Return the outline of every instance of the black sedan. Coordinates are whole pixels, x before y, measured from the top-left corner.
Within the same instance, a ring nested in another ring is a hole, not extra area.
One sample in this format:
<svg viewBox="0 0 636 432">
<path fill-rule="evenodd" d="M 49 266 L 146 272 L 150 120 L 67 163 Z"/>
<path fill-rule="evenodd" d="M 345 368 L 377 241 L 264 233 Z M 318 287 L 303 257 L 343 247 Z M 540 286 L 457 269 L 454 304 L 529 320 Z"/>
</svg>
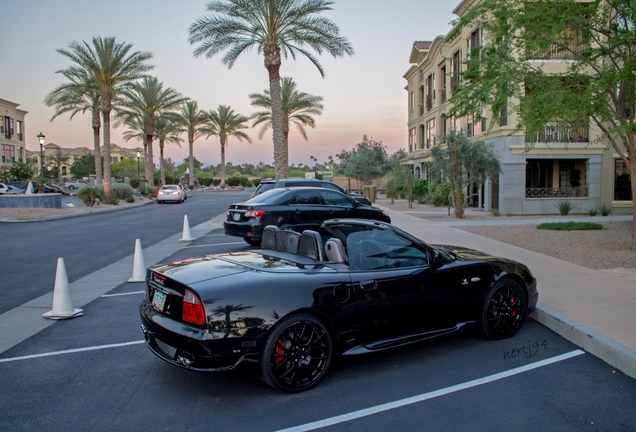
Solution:
<svg viewBox="0 0 636 432">
<path fill-rule="evenodd" d="M 292 187 L 271 189 L 242 203 L 232 204 L 228 207 L 226 220 L 224 223 L 225 235 L 242 237 L 247 243 L 254 245 L 260 244 L 264 227 L 268 225 L 275 225 L 282 228 L 289 228 L 295 225 L 318 225 L 327 219 L 338 218 L 359 218 L 376 220 L 390 223 L 390 219 L 386 211 L 363 204 L 348 196 L 338 191 L 324 188 L 308 187 Z"/>
<path fill-rule="evenodd" d="M 365 220 L 342 219 L 325 221 L 317 230 L 293 231 L 270 226 L 264 230 L 262 249 L 207 256 L 155 266 L 148 270 L 145 297 L 140 306 L 141 321 L 146 343 L 152 352 L 167 362 L 188 369 L 202 371 L 230 370 L 243 361 L 259 362 L 262 380 L 276 389 L 293 393 L 310 389 L 324 377 L 335 355 L 349 355 L 370 353 L 414 343 L 456 331 L 467 325 L 479 326 L 487 338 L 500 339 L 513 336 L 536 305 L 538 298 L 535 279 L 526 265 L 464 248 L 430 245 L 387 223 Z"/>
</svg>

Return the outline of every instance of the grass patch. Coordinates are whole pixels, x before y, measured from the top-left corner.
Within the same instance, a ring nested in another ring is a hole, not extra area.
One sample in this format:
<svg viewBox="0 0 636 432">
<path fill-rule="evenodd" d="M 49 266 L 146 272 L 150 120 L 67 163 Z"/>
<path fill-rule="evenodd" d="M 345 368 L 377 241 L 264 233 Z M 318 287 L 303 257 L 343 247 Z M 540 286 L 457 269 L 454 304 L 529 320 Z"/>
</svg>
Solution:
<svg viewBox="0 0 636 432">
<path fill-rule="evenodd" d="M 603 229 L 603 225 L 598 223 L 586 222 L 555 222 L 551 223 L 544 223 L 537 225 L 537 229 L 548 230 L 573 231 L 576 230 L 599 230 Z"/>
</svg>

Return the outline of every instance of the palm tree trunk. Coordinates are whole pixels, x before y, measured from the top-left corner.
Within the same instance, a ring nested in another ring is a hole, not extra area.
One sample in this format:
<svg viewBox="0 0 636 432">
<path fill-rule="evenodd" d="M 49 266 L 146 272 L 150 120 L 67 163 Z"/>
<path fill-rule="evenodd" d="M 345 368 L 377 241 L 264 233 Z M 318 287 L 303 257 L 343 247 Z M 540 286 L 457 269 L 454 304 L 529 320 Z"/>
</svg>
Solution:
<svg viewBox="0 0 636 432">
<path fill-rule="evenodd" d="M 194 161 L 193 150 L 194 136 L 194 132 L 190 131 L 189 131 L 188 135 L 189 153 L 189 167 L 190 173 L 188 183 L 190 189 L 193 189 L 194 185 Z"/>
<path fill-rule="evenodd" d="M 154 160 L 153 153 L 153 135 L 146 135 L 147 147 L 147 157 L 145 161 L 145 170 L 146 178 L 150 187 L 154 186 L 154 167 L 153 158 Z"/>
<path fill-rule="evenodd" d="M 160 139 L 159 141 L 160 159 L 160 177 L 161 185 L 165 185 L 166 183 L 165 177 L 164 162 L 164 140 Z"/>
<path fill-rule="evenodd" d="M 108 100 L 106 103 L 106 108 L 102 108 L 103 124 L 103 155 L 104 161 L 103 182 L 103 186 L 106 202 L 110 202 L 112 193 L 111 170 L 111 157 L 110 134 L 110 119 L 111 105 Z"/>
<path fill-rule="evenodd" d="M 223 189 L 226 185 L 226 176 L 225 163 L 226 165 L 225 159 L 226 161 L 225 154 L 225 148 L 226 138 L 224 137 L 220 137 L 221 149 L 221 186 Z"/>
<path fill-rule="evenodd" d="M 288 171 L 288 151 L 284 136 L 283 127 L 284 129 L 283 108 L 281 94 L 280 69 L 281 64 L 280 53 L 280 49 L 276 46 L 266 46 L 264 50 L 265 60 L 265 66 L 269 74 L 269 84 L 271 101 L 272 117 L 272 123 L 274 154 L 275 175 L 276 179 L 286 178 Z"/>
<path fill-rule="evenodd" d="M 103 184 L 102 166 L 100 146 L 100 130 L 101 126 L 100 115 L 100 111 L 96 109 L 93 113 L 92 125 L 93 129 L 94 147 L 95 173 L 96 173 L 95 182 L 97 184 Z"/>
</svg>

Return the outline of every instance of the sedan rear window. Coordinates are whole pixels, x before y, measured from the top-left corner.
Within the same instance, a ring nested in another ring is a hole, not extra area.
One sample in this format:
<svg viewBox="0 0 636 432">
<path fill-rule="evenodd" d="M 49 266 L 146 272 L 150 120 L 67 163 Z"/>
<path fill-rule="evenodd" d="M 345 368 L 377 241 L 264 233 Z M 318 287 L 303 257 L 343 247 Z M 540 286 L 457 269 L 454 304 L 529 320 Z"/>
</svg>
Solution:
<svg viewBox="0 0 636 432">
<path fill-rule="evenodd" d="M 280 195 L 289 191 L 287 189 L 283 189 L 277 188 L 279 189 L 271 189 L 263 193 L 253 197 L 246 201 L 246 204 L 262 203 L 263 204 L 272 204 L 277 203 Z"/>
</svg>

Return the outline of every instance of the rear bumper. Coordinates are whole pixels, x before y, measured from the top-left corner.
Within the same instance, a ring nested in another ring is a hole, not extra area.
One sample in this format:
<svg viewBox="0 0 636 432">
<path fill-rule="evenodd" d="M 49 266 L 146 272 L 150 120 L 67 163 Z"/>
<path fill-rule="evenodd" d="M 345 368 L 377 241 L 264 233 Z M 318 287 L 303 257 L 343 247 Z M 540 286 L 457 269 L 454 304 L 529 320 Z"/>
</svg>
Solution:
<svg viewBox="0 0 636 432">
<path fill-rule="evenodd" d="M 155 322 L 168 319 L 161 316 L 144 300 L 140 307 L 141 327 L 146 344 L 153 353 L 161 359 L 173 365 L 191 370 L 202 371 L 217 371 L 230 370 L 247 358 L 256 359 L 257 352 L 251 352 L 240 349 L 240 341 L 224 339 L 215 339 L 211 340 L 206 338 L 207 332 L 201 331 L 194 333 L 188 330 L 186 326 L 182 325 L 185 334 L 177 333 L 159 325 Z"/>
<path fill-rule="evenodd" d="M 225 221 L 224 226 L 225 234 L 230 236 L 234 236 L 244 238 L 251 238 L 258 239 L 262 238 L 263 229 L 264 227 L 257 223 L 256 224 L 247 222 L 235 222 Z"/>
</svg>

